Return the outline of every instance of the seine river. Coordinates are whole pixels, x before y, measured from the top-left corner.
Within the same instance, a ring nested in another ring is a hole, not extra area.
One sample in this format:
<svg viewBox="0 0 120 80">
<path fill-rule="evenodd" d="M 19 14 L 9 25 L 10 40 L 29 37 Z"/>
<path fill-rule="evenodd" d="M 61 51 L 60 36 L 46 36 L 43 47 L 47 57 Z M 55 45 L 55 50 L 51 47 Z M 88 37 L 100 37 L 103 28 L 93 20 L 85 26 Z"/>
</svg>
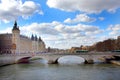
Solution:
<svg viewBox="0 0 120 80">
<path fill-rule="evenodd" d="M 10 65 L 8 66 L 0 67 L 0 80 L 120 80 L 120 66 L 109 64 L 74 64 L 70 65 L 69 63 L 69 65 L 61 64 L 47 64 L 35 63 L 32 63 L 28 64 L 20 64 Z"/>
</svg>

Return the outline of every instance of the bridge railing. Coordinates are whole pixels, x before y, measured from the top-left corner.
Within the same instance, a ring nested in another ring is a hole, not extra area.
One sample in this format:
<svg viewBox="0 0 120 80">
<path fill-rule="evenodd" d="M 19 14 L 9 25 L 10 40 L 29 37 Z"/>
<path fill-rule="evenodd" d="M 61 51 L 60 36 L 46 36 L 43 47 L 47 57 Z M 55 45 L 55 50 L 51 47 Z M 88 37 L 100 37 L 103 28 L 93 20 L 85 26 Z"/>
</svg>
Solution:
<svg viewBox="0 0 120 80">
<path fill-rule="evenodd" d="M 0 54 L 0 56 L 29 56 L 42 55 L 120 55 L 120 53 L 116 52 L 88 52 L 86 53 L 36 53 L 38 54 L 34 53 L 35 54 L 31 53 L 26 53 L 12 54 Z"/>
<path fill-rule="evenodd" d="M 28 55 L 26 56 L 31 55 L 33 54 L 1 54 L 0 56 L 21 56 Z"/>
</svg>

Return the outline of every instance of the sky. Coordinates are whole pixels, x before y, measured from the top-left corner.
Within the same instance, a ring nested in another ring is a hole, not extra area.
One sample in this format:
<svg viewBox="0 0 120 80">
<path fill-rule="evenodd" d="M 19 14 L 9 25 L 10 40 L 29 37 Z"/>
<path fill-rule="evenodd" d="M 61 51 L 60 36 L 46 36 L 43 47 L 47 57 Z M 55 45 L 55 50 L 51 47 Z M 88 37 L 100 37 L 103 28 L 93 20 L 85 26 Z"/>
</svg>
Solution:
<svg viewBox="0 0 120 80">
<path fill-rule="evenodd" d="M 109 38 L 117 38 L 117 36 L 120 36 L 120 0 L 0 0 L 0 34 L 7 33 L 11 33 L 11 30 L 14 24 L 15 19 L 16 20 L 21 31 L 21 35 L 24 35 L 29 37 L 33 34 L 34 35 L 40 36 L 45 43 L 47 47 L 64 49 L 68 49 L 72 47 L 79 47 L 83 45 L 87 46 L 95 44 L 96 42 L 105 40 Z"/>
</svg>

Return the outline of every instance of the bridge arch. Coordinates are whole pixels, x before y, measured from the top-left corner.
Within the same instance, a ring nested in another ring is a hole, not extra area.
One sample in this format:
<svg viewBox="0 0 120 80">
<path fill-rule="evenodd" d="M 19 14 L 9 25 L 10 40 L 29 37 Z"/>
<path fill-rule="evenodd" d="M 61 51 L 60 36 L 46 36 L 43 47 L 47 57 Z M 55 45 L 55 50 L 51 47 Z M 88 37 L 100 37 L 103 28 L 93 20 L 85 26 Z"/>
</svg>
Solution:
<svg viewBox="0 0 120 80">
<path fill-rule="evenodd" d="M 16 63 L 28 63 L 30 58 L 32 57 L 23 57 L 19 59 L 18 59 Z"/>
<path fill-rule="evenodd" d="M 58 57 L 55 61 L 55 63 L 64 64 L 80 64 L 85 62 L 85 59 L 79 56 L 73 55 L 66 55 L 68 56 L 64 56 Z"/>
<path fill-rule="evenodd" d="M 62 57 L 67 56 L 74 56 L 72 57 L 76 56 L 78 58 L 82 59 L 82 62 L 89 63 L 93 63 L 94 62 L 91 56 L 89 55 L 68 55 L 70 54 L 66 55 L 56 54 L 51 56 L 50 54 L 46 55 L 37 55 L 37 57 L 40 57 L 48 61 L 48 64 L 54 64 L 59 63 L 59 59 Z M 91 59 L 92 59 L 92 60 L 91 61 Z M 81 60 L 80 61 L 81 63 Z"/>
</svg>

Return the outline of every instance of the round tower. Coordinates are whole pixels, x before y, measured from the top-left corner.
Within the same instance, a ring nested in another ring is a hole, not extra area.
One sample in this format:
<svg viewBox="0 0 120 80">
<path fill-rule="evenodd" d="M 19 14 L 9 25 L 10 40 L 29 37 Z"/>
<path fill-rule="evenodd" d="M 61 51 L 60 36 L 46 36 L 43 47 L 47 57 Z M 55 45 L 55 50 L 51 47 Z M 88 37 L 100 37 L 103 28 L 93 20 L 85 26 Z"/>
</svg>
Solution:
<svg viewBox="0 0 120 80">
<path fill-rule="evenodd" d="M 20 51 L 20 31 L 18 25 L 17 27 L 17 22 L 15 21 L 12 31 L 12 43 L 13 49 L 13 53 L 19 53 Z"/>
<path fill-rule="evenodd" d="M 45 52 L 46 51 L 46 47 L 45 44 L 41 38 L 40 36 L 38 42 L 39 40 L 39 49 L 41 52 Z"/>
</svg>

